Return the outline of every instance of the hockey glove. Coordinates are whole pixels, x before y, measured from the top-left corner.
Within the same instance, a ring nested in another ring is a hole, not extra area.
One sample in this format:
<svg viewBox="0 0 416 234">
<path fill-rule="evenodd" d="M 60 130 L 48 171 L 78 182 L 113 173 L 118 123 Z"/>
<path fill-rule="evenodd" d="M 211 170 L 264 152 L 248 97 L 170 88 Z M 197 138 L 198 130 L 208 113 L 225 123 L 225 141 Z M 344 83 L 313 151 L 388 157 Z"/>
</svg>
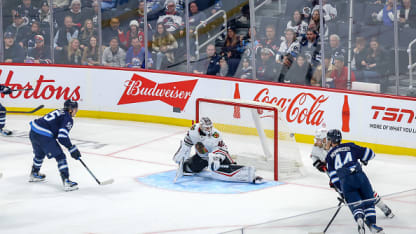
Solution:
<svg viewBox="0 0 416 234">
<path fill-rule="evenodd" d="M 72 158 L 76 159 L 77 161 L 81 156 L 80 152 L 75 145 L 74 145 L 70 147 L 69 150 L 70 153 Z"/>
<path fill-rule="evenodd" d="M 214 154 L 210 153 L 208 156 L 208 164 L 209 170 L 213 171 L 217 171 L 221 166 L 222 155 Z"/>
<path fill-rule="evenodd" d="M 327 171 L 326 164 L 320 160 L 318 160 L 314 162 L 313 165 L 315 167 L 321 172 L 325 172 Z"/>
<path fill-rule="evenodd" d="M 7 95 L 12 93 L 12 89 L 6 86 L 4 86 L 3 85 L 2 90 L 0 90 L 2 93 Z"/>
</svg>

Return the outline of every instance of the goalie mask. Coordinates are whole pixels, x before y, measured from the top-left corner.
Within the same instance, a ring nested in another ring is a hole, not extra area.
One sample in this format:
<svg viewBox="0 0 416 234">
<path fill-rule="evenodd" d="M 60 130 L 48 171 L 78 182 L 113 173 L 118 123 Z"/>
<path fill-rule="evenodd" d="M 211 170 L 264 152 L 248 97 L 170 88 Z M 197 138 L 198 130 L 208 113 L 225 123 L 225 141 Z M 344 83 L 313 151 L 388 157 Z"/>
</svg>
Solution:
<svg viewBox="0 0 416 234">
<path fill-rule="evenodd" d="M 200 121 L 200 129 L 204 134 L 209 136 L 210 135 L 212 134 L 212 130 L 213 126 L 212 121 L 207 117 L 202 117 Z"/>
</svg>

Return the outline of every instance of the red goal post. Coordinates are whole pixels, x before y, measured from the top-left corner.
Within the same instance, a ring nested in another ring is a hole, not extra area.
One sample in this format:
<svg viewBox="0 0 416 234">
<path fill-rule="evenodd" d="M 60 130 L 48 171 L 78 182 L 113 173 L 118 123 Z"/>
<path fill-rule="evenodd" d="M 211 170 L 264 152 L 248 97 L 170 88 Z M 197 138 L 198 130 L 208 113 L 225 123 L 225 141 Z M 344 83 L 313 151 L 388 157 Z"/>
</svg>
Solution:
<svg viewBox="0 0 416 234">
<path fill-rule="evenodd" d="M 279 167 L 278 158 L 278 119 L 280 108 L 277 106 L 265 103 L 258 102 L 238 99 L 216 99 L 198 98 L 196 101 L 195 120 L 197 124 L 201 118 L 200 113 L 200 108 L 202 103 L 208 103 L 221 105 L 232 106 L 235 108 L 247 108 L 251 109 L 256 110 L 260 113 L 262 111 L 269 111 L 273 112 L 273 153 L 273 164 L 274 162 L 273 169 L 274 179 L 276 182 L 279 178 L 278 173 L 278 165 Z M 215 120 L 214 123 L 215 125 Z"/>
</svg>

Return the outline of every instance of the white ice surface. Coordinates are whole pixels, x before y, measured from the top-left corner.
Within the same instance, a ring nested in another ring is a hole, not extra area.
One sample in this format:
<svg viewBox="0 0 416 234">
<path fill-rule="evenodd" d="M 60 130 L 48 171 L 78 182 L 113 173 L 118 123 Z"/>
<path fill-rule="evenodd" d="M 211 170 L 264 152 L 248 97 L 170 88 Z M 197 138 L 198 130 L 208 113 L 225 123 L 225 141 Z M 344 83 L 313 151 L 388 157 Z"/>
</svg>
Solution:
<svg viewBox="0 0 416 234">
<path fill-rule="evenodd" d="M 216 233 L 301 214 L 330 207 L 335 207 L 337 203 L 335 192 L 329 189 L 327 177 L 313 169 L 308 154 L 312 145 L 300 144 L 302 159 L 306 166 L 306 176 L 295 180 L 283 181 L 287 184 L 257 191 L 239 194 L 214 194 L 192 193 L 163 190 L 140 183 L 137 177 L 169 170 L 174 170 L 176 166 L 171 159 L 185 133 L 188 128 L 136 122 L 76 118 L 73 129 L 70 134 L 74 142 L 82 152 L 82 158 L 100 180 L 115 178 L 114 184 L 99 187 L 80 163 L 68 157 L 71 179 L 79 183 L 80 190 L 69 192 L 63 191 L 55 160 L 45 159 L 41 171 L 47 175 L 47 183 L 27 183 L 32 162 L 33 154 L 27 135 L 29 128 L 28 122 L 36 116 L 9 115 L 7 121 L 7 127 L 15 132 L 13 137 L 0 136 L 0 171 L 4 174 L 0 181 L 0 234 L 21 233 L 145 233 Z M 411 157 L 388 155 L 378 155 L 365 169 L 378 193 L 383 195 L 416 188 L 416 157 Z M 416 201 L 414 192 L 405 202 L 386 198 L 385 203 L 391 206 L 396 215 L 394 219 L 388 220 L 377 210 L 378 223 L 385 227 L 386 233 L 416 233 L 415 217 L 416 213 Z M 304 228 L 295 225 L 318 225 L 323 230 L 333 211 L 303 216 L 294 220 L 291 224 L 298 233 L 307 233 Z M 332 233 L 356 233 L 356 227 L 347 209 L 343 208 L 338 220 L 346 224 L 333 224 Z M 273 233 L 290 233 L 277 228 Z"/>
</svg>

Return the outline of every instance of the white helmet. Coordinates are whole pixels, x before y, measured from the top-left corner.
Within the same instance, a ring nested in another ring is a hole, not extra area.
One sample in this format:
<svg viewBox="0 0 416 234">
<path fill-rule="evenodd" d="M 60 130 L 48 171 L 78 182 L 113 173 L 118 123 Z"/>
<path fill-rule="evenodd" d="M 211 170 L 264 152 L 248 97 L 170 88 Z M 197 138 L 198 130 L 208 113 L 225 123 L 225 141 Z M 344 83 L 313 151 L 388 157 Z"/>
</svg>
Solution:
<svg viewBox="0 0 416 234">
<path fill-rule="evenodd" d="M 213 126 L 212 121 L 207 117 L 202 117 L 200 120 L 200 129 L 204 134 L 208 135 L 208 136 L 212 134 L 212 130 Z"/>
<path fill-rule="evenodd" d="M 316 143 L 317 140 L 321 140 L 325 139 L 327 135 L 328 129 L 327 130 L 324 126 L 323 128 L 317 129 L 315 133 L 314 142 Z"/>
</svg>

